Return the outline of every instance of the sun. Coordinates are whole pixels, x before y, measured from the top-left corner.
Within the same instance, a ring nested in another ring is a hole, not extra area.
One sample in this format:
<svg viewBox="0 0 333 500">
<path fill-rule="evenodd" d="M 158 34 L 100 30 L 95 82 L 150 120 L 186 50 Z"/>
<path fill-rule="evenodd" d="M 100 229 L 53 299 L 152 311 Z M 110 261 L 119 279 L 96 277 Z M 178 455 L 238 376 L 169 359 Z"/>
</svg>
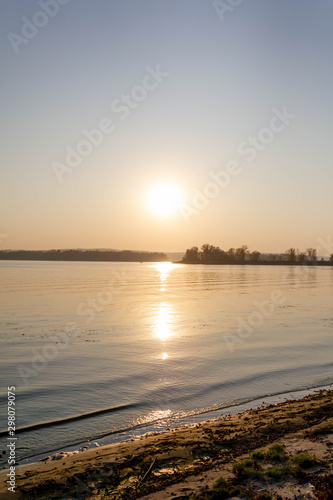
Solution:
<svg viewBox="0 0 333 500">
<path fill-rule="evenodd" d="M 183 194 L 180 188 L 174 184 L 168 183 L 163 183 L 154 186 L 150 190 L 147 195 L 147 203 L 150 210 L 155 214 L 159 216 L 166 217 L 170 216 L 175 215 L 179 208 L 179 206 L 184 200 Z"/>
</svg>

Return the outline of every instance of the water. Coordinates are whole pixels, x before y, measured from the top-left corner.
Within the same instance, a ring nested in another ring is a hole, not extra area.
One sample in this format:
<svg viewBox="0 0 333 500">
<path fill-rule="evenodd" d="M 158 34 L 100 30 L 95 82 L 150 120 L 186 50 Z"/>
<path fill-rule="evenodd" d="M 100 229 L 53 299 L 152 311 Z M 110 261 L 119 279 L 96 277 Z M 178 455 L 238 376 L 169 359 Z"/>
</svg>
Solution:
<svg viewBox="0 0 333 500">
<path fill-rule="evenodd" d="M 17 450 L 20 460 L 36 458 L 59 449 L 72 449 L 89 440 L 103 444 L 145 432 L 220 414 L 222 409 L 259 398 L 333 383 L 332 341 L 333 327 L 332 301 L 333 289 L 333 267 L 298 268 L 271 266 L 187 266 L 164 263 L 156 264 L 125 263 L 5 262 L 0 264 L 2 313 L 1 318 L 1 430 L 6 431 L 7 386 L 16 385 L 17 401 L 17 428 L 28 427 L 27 431 L 18 435 Z M 1 450 L 6 446 L 6 435 L 2 435 L 0 445 Z M 280 299 L 272 304 L 272 294 Z M 80 417 L 63 423 L 64 418 Z"/>
</svg>

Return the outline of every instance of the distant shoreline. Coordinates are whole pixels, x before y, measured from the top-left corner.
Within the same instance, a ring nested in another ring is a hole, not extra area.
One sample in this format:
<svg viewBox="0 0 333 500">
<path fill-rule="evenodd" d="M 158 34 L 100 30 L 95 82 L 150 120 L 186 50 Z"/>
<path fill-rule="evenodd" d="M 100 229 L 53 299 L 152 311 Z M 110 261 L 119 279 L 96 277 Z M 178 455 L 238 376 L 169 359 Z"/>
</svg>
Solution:
<svg viewBox="0 0 333 500">
<path fill-rule="evenodd" d="M 238 248 L 232 248 L 225 250 L 210 244 L 203 244 L 200 249 L 196 246 L 187 249 L 181 263 L 212 265 L 230 265 L 234 264 L 245 265 L 265 265 L 316 266 L 333 266 L 333 252 L 327 261 L 324 257 L 317 256 L 317 248 L 307 248 L 306 251 L 300 251 L 293 247 L 290 248 L 283 253 L 277 254 L 272 253 L 268 254 L 263 254 L 256 250 L 251 252 L 246 244 Z"/>
<path fill-rule="evenodd" d="M 189 263 L 181 261 L 158 260 L 154 259 L 100 259 L 90 259 L 86 258 L 70 259 L 44 258 L 28 258 L 4 257 L 0 255 L 0 261 L 18 261 L 41 262 L 102 262 L 106 263 L 110 262 L 127 263 L 164 263 L 164 262 L 172 264 L 189 265 L 209 267 L 214 266 L 238 266 L 245 267 L 247 266 L 252 267 L 265 266 L 292 267 L 310 268 L 323 267 L 333 267 L 333 263 L 326 261 L 320 261 L 315 264 L 304 264 L 284 262 L 272 262 L 268 261 L 254 262 L 245 262 L 241 263 L 237 262 L 220 263 L 218 264 L 214 263 L 210 264 L 198 263 Z"/>
<path fill-rule="evenodd" d="M 333 267 L 333 263 L 329 261 L 319 261 L 315 264 L 303 263 L 304 264 L 296 263 L 292 263 L 285 261 L 271 261 L 249 262 L 251 261 L 245 262 L 236 262 L 214 263 L 201 263 L 203 262 L 195 263 L 191 263 L 180 261 L 173 263 L 177 264 L 192 265 L 199 266 L 197 265 L 207 266 L 276 266 L 299 267 L 319 267 L 323 266 L 328 267 Z"/>
<path fill-rule="evenodd" d="M 201 253 L 196 246 L 186 250 L 182 260 L 171 260 L 172 256 L 168 256 L 166 252 L 158 252 L 123 250 L 106 250 L 102 249 L 90 250 L 81 249 L 51 250 L 0 250 L 0 260 L 5 261 L 44 261 L 83 262 L 135 262 L 139 263 L 150 262 L 168 262 L 176 264 L 205 265 L 219 265 L 264 266 L 317 267 L 322 266 L 329 267 L 333 267 L 332 255 L 329 261 L 316 256 L 316 253 L 310 256 L 304 254 L 271 254 L 263 256 L 258 252 L 248 252 L 246 245 L 239 249 L 231 249 L 227 252 L 212 246 L 204 245 Z"/>
<path fill-rule="evenodd" d="M 110 262 L 129 263 L 127 262 L 138 263 L 159 263 L 168 262 L 172 264 L 190 265 L 210 267 L 213 266 L 247 266 L 254 267 L 258 266 L 299 267 L 305 268 L 310 267 L 310 268 L 323 267 L 333 267 L 333 263 L 326 261 L 319 261 L 315 264 L 304 264 L 284 262 L 272 262 L 268 261 L 254 262 L 247 262 L 239 263 L 241 262 L 212 263 L 189 263 L 181 261 L 158 260 L 149 258 L 133 259 L 106 259 L 98 258 L 100 259 L 79 258 L 75 259 L 57 258 L 34 258 L 4 257 L 0 254 L 0 261 L 20 261 L 43 262 L 103 262 L 105 263 Z"/>
<path fill-rule="evenodd" d="M 58 250 L 40 251 L 18 250 L 10 250 L 6 251 L 0 251 L 0 260 L 55 261 L 80 262 L 167 262 L 168 259 L 165 253 L 159 252 L 138 252 L 126 250 L 122 251 L 96 250 Z"/>
</svg>

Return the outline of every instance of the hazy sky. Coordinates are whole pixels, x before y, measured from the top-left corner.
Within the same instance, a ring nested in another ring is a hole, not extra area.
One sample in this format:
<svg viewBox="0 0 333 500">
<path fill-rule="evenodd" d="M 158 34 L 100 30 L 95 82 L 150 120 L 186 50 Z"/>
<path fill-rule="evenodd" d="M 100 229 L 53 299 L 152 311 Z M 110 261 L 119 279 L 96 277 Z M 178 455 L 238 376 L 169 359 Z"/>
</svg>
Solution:
<svg viewBox="0 0 333 500">
<path fill-rule="evenodd" d="M 318 236 L 325 239 L 333 232 L 332 109 L 333 3 L 322 0 L 227 0 L 216 6 L 211 0 L 1 0 L 1 7 L 1 183 L 1 248 L 47 249 L 52 248 L 105 247 L 123 249 L 178 251 L 208 242 L 226 249 L 246 244 L 253 250 L 281 252 L 292 246 L 302 249 L 317 245 Z M 172 215 L 161 215 L 158 199 L 155 208 L 147 204 L 147 194 L 158 185 L 170 185 L 182 192 L 183 198 Z M 219 176 L 220 184 L 212 183 L 212 172 Z M 88 134 L 99 127 L 103 130 Z"/>
</svg>

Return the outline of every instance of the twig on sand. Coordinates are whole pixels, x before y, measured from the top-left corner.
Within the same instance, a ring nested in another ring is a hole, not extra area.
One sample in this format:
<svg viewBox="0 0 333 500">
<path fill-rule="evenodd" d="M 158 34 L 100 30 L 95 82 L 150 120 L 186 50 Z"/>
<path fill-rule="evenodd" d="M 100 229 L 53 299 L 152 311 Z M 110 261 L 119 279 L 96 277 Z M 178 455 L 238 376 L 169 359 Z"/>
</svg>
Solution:
<svg viewBox="0 0 333 500">
<path fill-rule="evenodd" d="M 150 465 L 147 471 L 140 481 L 139 480 L 139 485 L 144 482 L 146 478 L 147 478 L 153 467 L 155 463 L 156 459 L 154 459 Z"/>
</svg>

